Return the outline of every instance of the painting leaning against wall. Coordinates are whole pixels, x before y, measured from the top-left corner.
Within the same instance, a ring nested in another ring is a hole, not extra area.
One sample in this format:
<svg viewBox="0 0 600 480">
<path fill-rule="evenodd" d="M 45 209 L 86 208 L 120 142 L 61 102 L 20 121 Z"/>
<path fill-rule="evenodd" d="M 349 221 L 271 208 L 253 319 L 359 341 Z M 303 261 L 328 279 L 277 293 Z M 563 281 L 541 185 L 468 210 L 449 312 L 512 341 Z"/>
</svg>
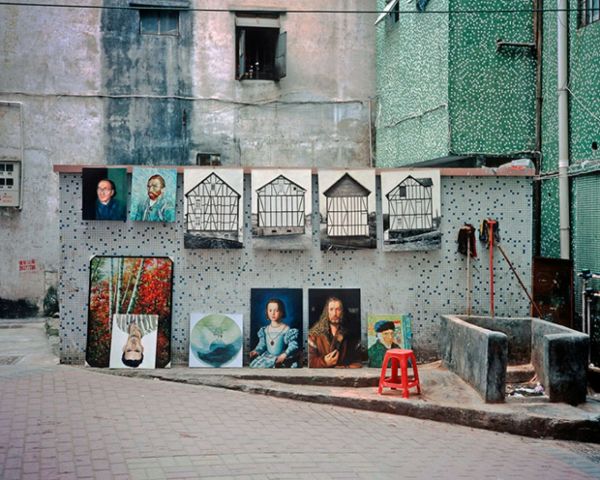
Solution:
<svg viewBox="0 0 600 480">
<path fill-rule="evenodd" d="M 252 288 L 251 293 L 251 309 L 250 344 L 252 349 L 249 353 L 249 367 L 254 368 L 297 368 L 302 366 L 303 338 L 302 289 L 278 288 Z"/>
<path fill-rule="evenodd" d="M 113 318 L 115 314 L 144 315 L 154 315 L 158 316 L 156 340 L 156 361 L 154 366 L 160 368 L 169 366 L 171 356 L 170 349 L 172 306 L 172 293 L 173 261 L 167 257 L 138 257 L 96 256 L 91 259 L 90 268 L 86 364 L 93 367 L 109 367 Z"/>
<path fill-rule="evenodd" d="M 381 368 L 385 354 L 388 349 L 393 348 L 410 349 L 412 337 L 412 318 L 411 314 L 368 314 L 368 367 Z"/>
<path fill-rule="evenodd" d="M 110 352 L 110 368 L 155 368 L 156 358 L 158 315 L 113 314 L 112 329 L 112 338 Z"/>
<path fill-rule="evenodd" d="M 242 367 L 243 359 L 243 314 L 202 313 L 192 312 L 190 318 L 189 367 Z"/>
<path fill-rule="evenodd" d="M 360 368 L 362 364 L 361 325 L 361 306 L 360 289 L 318 289 L 309 289 L 308 295 L 309 301 L 308 363 L 310 368 Z"/>
</svg>

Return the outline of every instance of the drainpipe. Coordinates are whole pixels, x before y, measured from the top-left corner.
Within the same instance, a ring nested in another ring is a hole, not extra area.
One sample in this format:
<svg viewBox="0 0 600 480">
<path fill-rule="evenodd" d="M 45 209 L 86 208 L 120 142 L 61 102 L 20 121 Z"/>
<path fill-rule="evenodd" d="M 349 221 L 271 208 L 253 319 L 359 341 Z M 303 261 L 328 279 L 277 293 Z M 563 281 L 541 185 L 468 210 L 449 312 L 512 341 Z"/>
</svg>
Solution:
<svg viewBox="0 0 600 480">
<path fill-rule="evenodd" d="M 534 0 L 533 5 L 534 11 L 533 20 L 534 42 L 536 50 L 536 95 L 535 118 L 535 148 L 536 154 L 534 158 L 534 162 L 536 175 L 539 175 L 541 171 L 542 131 L 542 107 L 543 97 L 542 93 L 543 39 L 543 16 L 541 12 L 542 4 L 542 0 Z M 534 256 L 541 256 L 541 180 L 535 180 L 533 186 L 533 252 Z"/>
<path fill-rule="evenodd" d="M 568 80 L 568 0 L 558 0 L 558 10 L 557 14 L 558 24 L 557 46 L 558 60 L 558 123 L 559 201 L 560 227 L 560 254 L 562 259 L 569 259 L 570 253 L 569 184 L 568 174 L 569 158 L 569 139 L 568 124 L 569 120 L 567 84 Z"/>
<path fill-rule="evenodd" d="M 372 99 L 370 96 L 368 99 L 368 113 L 369 119 L 368 117 L 369 125 L 369 165 L 371 168 L 374 166 L 373 149 L 373 130 L 372 107 Z"/>
</svg>

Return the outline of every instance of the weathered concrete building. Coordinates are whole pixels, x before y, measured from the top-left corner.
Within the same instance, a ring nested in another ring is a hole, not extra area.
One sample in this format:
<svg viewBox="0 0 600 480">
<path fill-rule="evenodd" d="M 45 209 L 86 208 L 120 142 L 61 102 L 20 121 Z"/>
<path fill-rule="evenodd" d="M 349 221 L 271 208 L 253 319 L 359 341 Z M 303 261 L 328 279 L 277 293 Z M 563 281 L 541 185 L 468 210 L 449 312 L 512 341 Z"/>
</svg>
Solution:
<svg viewBox="0 0 600 480">
<path fill-rule="evenodd" d="M 2 48 L 2 73 L 0 77 L 0 114 L 6 134 L 0 138 L 3 147 L 20 139 L 23 182 L 21 209 L 0 207 L 0 279 L 0 302 L 28 299 L 33 305 L 39 304 L 49 286 L 55 284 L 59 260 L 58 179 L 52 171 L 52 164 L 114 165 L 119 164 L 215 164 L 245 166 L 369 166 L 371 162 L 371 104 L 375 89 L 373 0 L 266 0 L 219 0 L 107 0 L 88 7 L 0 6 L 0 44 Z"/>
</svg>

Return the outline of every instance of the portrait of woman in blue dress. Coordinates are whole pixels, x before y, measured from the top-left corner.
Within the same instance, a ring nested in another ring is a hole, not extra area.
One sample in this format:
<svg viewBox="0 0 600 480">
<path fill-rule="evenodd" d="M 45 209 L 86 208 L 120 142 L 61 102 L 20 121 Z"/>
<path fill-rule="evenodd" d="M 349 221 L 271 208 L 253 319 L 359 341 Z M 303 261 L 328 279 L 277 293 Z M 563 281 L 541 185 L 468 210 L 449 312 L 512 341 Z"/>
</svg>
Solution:
<svg viewBox="0 0 600 480">
<path fill-rule="evenodd" d="M 268 325 L 262 327 L 257 331 L 258 340 L 258 344 L 249 354 L 251 361 L 249 366 L 252 368 L 296 368 L 300 366 L 299 362 L 300 344 L 302 340 L 300 332 L 297 328 L 293 328 L 284 322 L 286 315 L 285 303 L 278 298 L 270 298 L 266 304 L 265 313 Z"/>
</svg>

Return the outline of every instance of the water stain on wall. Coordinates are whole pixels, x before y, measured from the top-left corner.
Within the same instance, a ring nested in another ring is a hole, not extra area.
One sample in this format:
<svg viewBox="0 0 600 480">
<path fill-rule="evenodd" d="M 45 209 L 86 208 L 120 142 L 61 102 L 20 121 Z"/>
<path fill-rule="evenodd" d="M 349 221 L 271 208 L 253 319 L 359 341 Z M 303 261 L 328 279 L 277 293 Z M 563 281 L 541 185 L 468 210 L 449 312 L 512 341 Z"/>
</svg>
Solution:
<svg viewBox="0 0 600 480">
<path fill-rule="evenodd" d="M 107 164 L 142 164 L 159 165 L 188 163 L 189 149 L 189 136 L 192 112 L 190 59 L 192 43 L 192 12 L 175 9 L 169 11 L 177 18 L 176 30 L 164 30 L 164 10 L 113 9 L 103 9 L 101 23 L 103 60 L 102 71 L 104 91 L 111 97 L 106 100 L 105 144 Z M 156 30 L 142 28 L 140 12 L 156 12 Z M 103 3 L 107 7 L 123 6 L 118 1 L 108 0 Z M 168 26 L 173 27 L 172 16 Z"/>
</svg>

